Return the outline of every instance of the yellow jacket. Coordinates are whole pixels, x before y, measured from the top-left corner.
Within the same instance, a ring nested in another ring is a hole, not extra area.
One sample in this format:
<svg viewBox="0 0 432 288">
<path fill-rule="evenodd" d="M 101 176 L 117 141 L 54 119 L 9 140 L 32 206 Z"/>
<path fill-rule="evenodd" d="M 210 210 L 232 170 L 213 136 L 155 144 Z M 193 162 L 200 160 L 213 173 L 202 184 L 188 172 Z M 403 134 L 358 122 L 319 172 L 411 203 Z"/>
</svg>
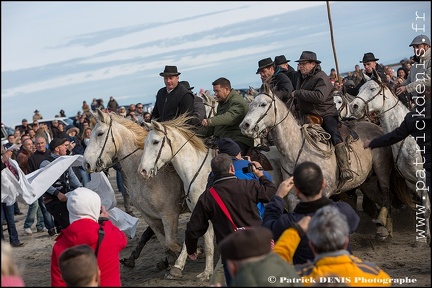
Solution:
<svg viewBox="0 0 432 288">
<path fill-rule="evenodd" d="M 326 283 L 344 283 L 350 286 L 368 287 L 387 286 L 391 286 L 392 282 L 390 276 L 375 264 L 370 262 L 366 262 L 354 256 L 350 255 L 348 251 L 344 250 L 334 251 L 335 252 L 323 253 L 316 255 L 314 261 L 299 265 L 295 265 L 297 272 L 302 278 L 303 285 L 307 286 Z M 278 254 L 287 261 L 292 264 L 293 256 L 300 241 L 300 237 L 297 231 L 293 228 L 288 228 L 282 235 L 276 243 L 273 251 Z"/>
</svg>

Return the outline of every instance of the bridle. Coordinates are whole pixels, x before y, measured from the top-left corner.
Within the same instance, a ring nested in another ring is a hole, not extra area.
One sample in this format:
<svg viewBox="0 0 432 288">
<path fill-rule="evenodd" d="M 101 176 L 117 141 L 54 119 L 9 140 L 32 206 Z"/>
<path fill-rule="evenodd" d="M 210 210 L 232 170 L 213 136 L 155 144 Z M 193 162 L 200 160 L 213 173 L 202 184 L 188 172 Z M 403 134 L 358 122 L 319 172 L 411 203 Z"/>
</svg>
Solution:
<svg viewBox="0 0 432 288">
<path fill-rule="evenodd" d="M 274 121 L 274 125 L 269 128 L 266 132 L 263 131 L 258 134 L 260 138 L 262 134 L 264 138 L 267 136 L 262 133 L 264 133 L 268 134 L 287 118 L 290 113 L 292 106 L 294 102 L 294 99 L 291 99 L 291 102 L 288 108 L 287 113 L 278 123 L 277 120 L 277 113 L 276 100 L 275 95 L 271 95 L 267 93 L 260 93 L 267 96 L 272 100 L 269 106 L 265 112 L 258 119 L 253 129 L 253 131 L 258 132 L 259 129 L 258 124 L 267 114 L 270 110 L 273 105 L 274 107 L 274 115 L 275 113 Z M 294 167 L 296 166 L 304 146 L 305 142 L 305 137 L 301 137 L 303 138 L 302 145 L 300 149 L 295 162 Z M 287 174 L 291 176 L 293 174 L 286 170 L 286 168 L 281 165 L 282 170 L 284 170 Z"/>
<path fill-rule="evenodd" d="M 111 139 L 114 145 L 115 149 L 115 156 L 118 152 L 117 147 L 113 133 L 112 126 L 113 120 L 111 115 L 110 114 L 110 119 L 109 126 L 103 146 L 96 161 L 96 167 L 98 168 L 102 168 L 103 166 L 103 162 L 101 157 L 105 149 L 109 136 L 110 135 L 111 135 Z M 107 170 L 112 167 L 119 162 L 123 160 L 133 154 L 140 149 L 136 148 L 135 150 L 120 159 L 119 160 L 116 155 L 114 159 L 113 159 L 111 164 L 104 168 L 103 170 Z"/>
<path fill-rule="evenodd" d="M 174 154 L 171 142 L 172 143 L 170 139 L 168 138 L 167 129 L 165 125 L 161 124 L 163 128 L 163 130 L 162 130 L 155 126 L 152 128 L 164 135 L 161 146 L 154 163 L 154 168 L 156 171 L 157 167 L 157 163 L 159 160 L 161 156 L 165 143 L 168 143 L 169 146 L 172 154 L 171 158 L 167 161 L 165 163 L 161 168 L 161 169 L 170 163 L 172 160 L 180 151 L 196 134 L 196 132 L 192 133 L 192 135 L 185 142 Z M 182 206 L 186 198 L 190 203 L 189 195 L 192 184 L 194 182 L 205 163 L 211 149 L 207 149 L 207 152 L 205 157 L 199 168 L 195 174 L 191 181 L 181 204 Z"/>
<path fill-rule="evenodd" d="M 364 113 L 360 119 L 367 117 L 365 116 L 370 114 L 368 103 L 369 103 L 375 99 L 377 97 L 382 94 L 383 98 L 381 111 L 382 110 L 384 109 L 385 101 L 387 98 L 385 94 L 385 88 L 384 84 L 376 82 L 379 86 L 380 88 L 378 92 L 373 96 L 370 99 L 366 100 L 358 96 L 354 97 L 357 99 L 360 99 L 364 104 Z M 399 102 L 400 101 L 398 97 L 396 97 L 392 92 L 392 95 L 397 99 L 396 103 L 393 106 L 386 110 L 376 115 L 379 116 L 389 111 L 395 107 L 396 107 Z M 375 81 L 371 79 L 367 81 Z"/>
<path fill-rule="evenodd" d="M 204 103 L 204 105 L 209 107 L 211 108 L 207 116 L 206 115 L 207 119 L 213 116 L 214 115 L 216 115 L 216 104 L 215 106 L 216 101 L 213 101 L 212 99 L 211 104 L 207 103 Z"/>
</svg>

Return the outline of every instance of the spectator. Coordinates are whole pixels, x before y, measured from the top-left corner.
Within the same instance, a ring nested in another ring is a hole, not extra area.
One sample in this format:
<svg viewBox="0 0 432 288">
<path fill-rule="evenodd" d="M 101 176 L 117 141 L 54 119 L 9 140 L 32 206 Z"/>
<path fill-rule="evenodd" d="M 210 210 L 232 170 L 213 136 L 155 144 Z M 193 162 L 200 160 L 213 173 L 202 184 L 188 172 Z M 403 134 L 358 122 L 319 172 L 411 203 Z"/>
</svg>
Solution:
<svg viewBox="0 0 432 288">
<path fill-rule="evenodd" d="M 29 130 L 31 129 L 28 123 L 27 119 L 22 119 L 22 124 L 19 128 L 22 135 L 23 134 Z"/>
<path fill-rule="evenodd" d="M 35 217 L 37 217 L 37 221 L 36 226 L 38 232 L 45 230 L 42 228 L 47 227 L 49 236 L 53 236 L 56 234 L 54 221 L 52 216 L 47 210 L 43 200 L 43 195 L 36 200 L 36 201 L 29 205 L 26 218 L 24 222 L 23 228 L 25 233 L 30 235 L 33 233 L 31 227 L 35 221 Z M 47 147 L 47 142 L 45 137 L 41 136 L 37 136 L 35 141 L 36 151 L 29 156 L 28 161 L 28 174 L 38 170 L 41 164 L 45 158 L 49 157 L 51 151 Z"/>
<path fill-rule="evenodd" d="M 117 101 L 115 100 L 113 96 L 110 96 L 110 99 L 107 105 L 107 108 L 110 113 L 110 111 L 114 112 L 117 112 L 119 106 Z"/>
<path fill-rule="evenodd" d="M 88 114 L 90 111 L 90 107 L 85 100 L 84 102 L 83 100 L 82 109 L 83 114 Z"/>
<path fill-rule="evenodd" d="M 118 115 L 123 116 L 121 117 L 126 117 L 127 115 L 126 110 L 124 106 L 121 106 L 118 111 Z"/>
<path fill-rule="evenodd" d="M 62 109 L 58 112 L 60 113 L 60 117 L 67 117 L 64 110 Z"/>
<path fill-rule="evenodd" d="M 283 233 L 281 237 L 276 243 L 273 251 L 290 263 L 292 263 L 294 253 L 302 235 L 306 234 L 315 257 L 313 263 L 312 261 L 302 265 L 295 265 L 298 274 L 309 283 L 313 281 L 320 283 L 320 277 L 328 277 L 329 274 L 340 279 L 347 279 L 349 286 L 357 286 L 361 287 L 370 286 L 391 286 L 392 282 L 390 276 L 374 263 L 363 261 L 356 257 L 349 254 L 346 249 L 349 242 L 349 229 L 346 217 L 335 206 L 327 205 L 317 210 L 314 217 L 306 216 Z"/>
<path fill-rule="evenodd" d="M 12 135 L 8 135 L 7 139 L 8 141 L 8 143 L 4 144 L 5 149 L 7 149 L 11 147 L 11 146 L 15 144 L 15 139 L 16 139 L 14 134 L 10 134 Z"/>
<path fill-rule="evenodd" d="M 147 123 L 151 123 L 151 113 L 149 112 L 144 112 L 143 115 L 144 121 Z"/>
<path fill-rule="evenodd" d="M 120 270 L 120 252 L 127 246 L 127 239 L 124 233 L 120 230 L 109 220 L 109 216 L 104 206 L 101 206 L 101 200 L 98 194 L 87 188 L 78 188 L 71 192 L 68 197 L 67 206 L 70 224 L 66 229 L 62 230 L 53 247 L 51 259 L 51 286 L 65 286 L 59 266 L 59 258 L 63 251 L 76 245 L 87 244 L 95 251 L 98 261 L 99 268 L 101 272 L 100 279 L 100 286 L 114 286 L 121 287 Z"/>
<path fill-rule="evenodd" d="M 34 111 L 33 120 L 33 121 L 37 121 L 38 120 L 43 119 L 43 117 L 37 109 Z"/>
<path fill-rule="evenodd" d="M 292 177 L 282 182 L 279 186 L 275 196 L 271 198 L 265 209 L 263 220 L 263 225 L 272 231 L 275 242 L 278 241 L 283 232 L 304 216 L 311 216 L 320 208 L 329 205 L 336 206 L 347 218 L 351 234 L 356 230 L 360 220 L 360 218 L 350 205 L 345 202 L 335 202 L 323 196 L 322 191 L 326 183 L 320 167 L 315 163 L 306 161 L 296 166 Z M 308 260 L 312 261 L 314 257 L 313 253 L 308 244 L 309 239 L 305 236 L 302 237 L 293 257 L 293 264 L 299 264 L 306 263 Z M 285 198 L 292 189 L 300 201 L 295 208 L 293 212 L 285 213 Z"/>
<path fill-rule="evenodd" d="M 20 247 L 24 245 L 24 243 L 20 242 L 16 228 L 14 216 L 14 205 L 7 205 L 7 203 L 3 202 L 3 198 L 2 196 L 1 211 L 3 216 L 6 221 L 8 234 L 9 234 L 9 242 L 12 247 Z M 10 158 L 13 152 L 10 150 L 5 151 L 3 144 L 1 147 L 1 153 L 2 157 L 1 160 L 2 180 L 3 183 L 4 169 L 8 169 L 12 174 L 16 179 L 19 179 L 18 170 L 14 167 L 18 167 L 18 163 L 14 160 Z M 5 238 L 3 232 L 3 228 L 1 231 L 1 239 L 5 242 Z M 2 195 L 3 193 L 7 193 L 10 191 L 2 191 Z"/>
<path fill-rule="evenodd" d="M 231 277 L 230 287 L 298 287 L 302 286 L 300 279 L 293 266 L 286 262 L 278 255 L 271 251 L 271 245 L 272 235 L 271 231 L 266 228 L 257 226 L 235 232 L 227 236 L 219 245 L 221 256 L 225 260 L 228 271 Z M 271 276 L 278 280 L 282 278 L 287 278 L 291 280 L 289 284 L 282 281 L 277 281 L 273 283 L 269 280 Z"/>
<path fill-rule="evenodd" d="M 81 187 L 81 183 L 73 171 L 72 167 L 69 167 L 47 191 L 43 194 L 44 203 L 47 209 L 58 223 L 57 230 L 58 233 L 69 225 L 69 213 L 66 204 L 67 198 L 65 194 L 76 188 Z M 43 168 L 60 156 L 65 156 L 70 143 L 66 138 L 55 138 L 50 142 L 49 147 L 51 154 L 40 164 L 40 168 Z"/>
<path fill-rule="evenodd" d="M 228 137 L 235 141 L 240 147 L 243 155 L 246 155 L 248 151 L 253 145 L 253 139 L 242 134 L 239 126 L 248 111 L 248 102 L 234 90 L 231 88 L 231 84 L 228 79 L 221 77 L 216 80 L 212 83 L 215 96 L 218 102 L 218 106 L 216 115 L 208 119 L 202 119 L 202 127 L 197 132 L 197 134 L 203 137 L 208 137 L 213 136 L 217 139 Z"/>
<path fill-rule="evenodd" d="M 20 272 L 16 263 L 13 256 L 12 246 L 6 242 L 1 241 L 1 287 L 25 287 L 25 284 L 20 274 Z"/>
<path fill-rule="evenodd" d="M 211 162 L 211 168 L 216 178 L 212 187 L 219 196 L 229 212 L 233 221 L 237 227 L 244 227 L 261 226 L 262 223 L 257 210 L 256 205 L 258 201 L 264 202 L 268 202 L 270 197 L 276 192 L 276 188 L 272 182 L 264 175 L 261 165 L 257 162 L 251 162 L 255 165 L 252 166 L 253 172 L 260 180 L 254 180 L 238 179 L 234 174 L 234 167 L 232 163 L 231 157 L 226 154 L 219 154 L 214 157 Z M 212 222 L 216 238 L 216 243 L 219 243 L 226 237 L 234 231 L 232 224 L 222 210 L 211 193 L 209 188 L 205 190 L 200 196 L 189 220 L 185 233 L 185 242 L 187 249 L 187 253 L 192 260 L 196 259 L 197 244 L 199 237 L 203 237 L 209 226 L 209 221 Z M 230 286 L 230 276 L 223 260 L 224 270 L 227 286 Z"/>
<path fill-rule="evenodd" d="M 430 42 L 429 38 L 425 35 L 419 35 L 414 38 L 409 46 L 413 48 L 414 52 L 414 56 L 413 58 L 414 62 L 410 69 L 409 77 L 396 89 L 396 95 L 406 92 L 410 93 L 415 102 L 418 97 L 423 97 L 426 86 L 430 88 L 431 86 L 431 63 Z"/>
<path fill-rule="evenodd" d="M 80 130 L 76 127 L 70 127 L 67 131 L 69 141 L 75 144 L 72 150 L 70 155 L 84 155 L 84 151 L 85 149 L 82 144 L 82 140 L 79 135 Z M 89 181 L 90 183 L 90 175 L 81 165 L 73 168 L 74 171 L 79 177 L 83 186 L 86 186 Z"/>
<path fill-rule="evenodd" d="M 303 51 L 300 57 L 300 59 L 295 62 L 299 62 L 299 68 L 303 77 L 301 81 L 301 89 L 295 90 L 292 94 L 296 101 L 301 115 L 306 123 L 310 115 L 318 116 L 322 127 L 331 137 L 331 141 L 335 148 L 335 153 L 340 172 L 340 187 L 353 178 L 353 172 L 349 169 L 350 165 L 348 159 L 348 154 L 338 128 L 338 112 L 335 105 L 332 91 L 333 87 L 328 77 L 319 64 L 321 63 L 314 52 L 310 51 Z"/>
<path fill-rule="evenodd" d="M 262 83 L 266 83 L 269 84 L 273 92 L 285 103 L 287 103 L 293 90 L 293 85 L 290 79 L 286 74 L 282 73 L 280 69 L 275 70 L 275 66 L 273 60 L 270 58 L 266 58 L 258 61 L 258 68 L 256 74 L 259 74 L 261 79 Z M 260 90 L 263 91 L 263 86 L 261 86 Z"/>
<path fill-rule="evenodd" d="M 91 110 L 94 112 L 96 112 L 96 108 L 97 109 L 99 105 L 97 99 L 95 98 L 93 98 L 91 105 Z"/>
<path fill-rule="evenodd" d="M 152 113 L 152 119 L 155 119 L 161 122 L 174 119 L 183 114 L 185 114 L 191 117 L 194 110 L 194 95 L 182 85 L 179 85 L 179 76 L 181 73 L 177 71 L 177 66 L 165 66 L 164 71 L 158 74 L 164 78 L 165 87 L 161 88 L 157 93 L 156 100 Z M 196 118 L 192 117 L 189 122 L 189 124 L 196 126 L 200 124 Z"/>
<path fill-rule="evenodd" d="M 60 255 L 59 260 L 59 268 L 61 272 L 61 276 L 67 287 L 100 287 L 100 274 L 101 274 L 95 254 L 94 250 L 86 244 L 81 245 L 73 246 L 64 250 Z"/>
</svg>

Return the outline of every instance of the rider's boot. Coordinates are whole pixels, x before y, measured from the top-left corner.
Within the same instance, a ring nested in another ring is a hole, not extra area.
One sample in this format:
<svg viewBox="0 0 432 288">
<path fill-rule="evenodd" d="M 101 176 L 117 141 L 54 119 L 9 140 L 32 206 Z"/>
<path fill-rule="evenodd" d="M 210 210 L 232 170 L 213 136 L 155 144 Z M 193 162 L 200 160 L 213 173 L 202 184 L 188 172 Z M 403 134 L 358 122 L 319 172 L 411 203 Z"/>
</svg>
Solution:
<svg viewBox="0 0 432 288">
<path fill-rule="evenodd" d="M 335 146 L 335 153 L 340 172 L 340 179 L 344 182 L 348 181 L 353 179 L 353 175 L 352 170 L 349 169 L 350 165 L 349 166 L 348 155 L 344 144 L 343 142 L 336 145 Z"/>
</svg>

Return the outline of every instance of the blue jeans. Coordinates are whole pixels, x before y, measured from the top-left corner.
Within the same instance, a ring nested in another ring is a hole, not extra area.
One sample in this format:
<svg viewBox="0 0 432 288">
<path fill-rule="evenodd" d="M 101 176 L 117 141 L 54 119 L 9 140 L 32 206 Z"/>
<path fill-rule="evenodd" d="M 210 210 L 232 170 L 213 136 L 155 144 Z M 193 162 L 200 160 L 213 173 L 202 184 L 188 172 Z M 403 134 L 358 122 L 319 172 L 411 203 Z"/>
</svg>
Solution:
<svg viewBox="0 0 432 288">
<path fill-rule="evenodd" d="M 24 223 L 24 229 L 27 228 L 31 228 L 35 221 L 36 215 L 37 217 L 37 221 L 36 226 L 38 230 L 42 230 L 45 226 L 48 229 L 54 228 L 54 224 L 52 216 L 46 209 L 46 208 L 43 202 L 43 197 L 39 197 L 38 200 L 33 203 L 29 205 L 27 216 Z"/>
<path fill-rule="evenodd" d="M 14 205 L 8 206 L 7 207 L 6 203 L 1 203 L 1 212 L 7 223 L 7 228 L 9 236 L 9 241 L 11 245 L 16 245 L 20 243 L 18 236 L 18 232 L 17 232 L 15 223 L 14 214 Z M 1 229 L 1 240 L 5 240 L 3 229 Z"/>
<path fill-rule="evenodd" d="M 121 175 L 121 172 L 117 170 L 116 171 L 116 180 L 118 191 L 123 195 L 125 195 L 126 191 L 124 187 Z"/>
<path fill-rule="evenodd" d="M 83 186 L 86 187 L 87 183 L 90 182 L 90 174 L 85 171 L 83 167 L 82 169 L 81 165 L 79 168 L 78 166 L 78 170 L 81 177 L 82 183 Z"/>
</svg>

